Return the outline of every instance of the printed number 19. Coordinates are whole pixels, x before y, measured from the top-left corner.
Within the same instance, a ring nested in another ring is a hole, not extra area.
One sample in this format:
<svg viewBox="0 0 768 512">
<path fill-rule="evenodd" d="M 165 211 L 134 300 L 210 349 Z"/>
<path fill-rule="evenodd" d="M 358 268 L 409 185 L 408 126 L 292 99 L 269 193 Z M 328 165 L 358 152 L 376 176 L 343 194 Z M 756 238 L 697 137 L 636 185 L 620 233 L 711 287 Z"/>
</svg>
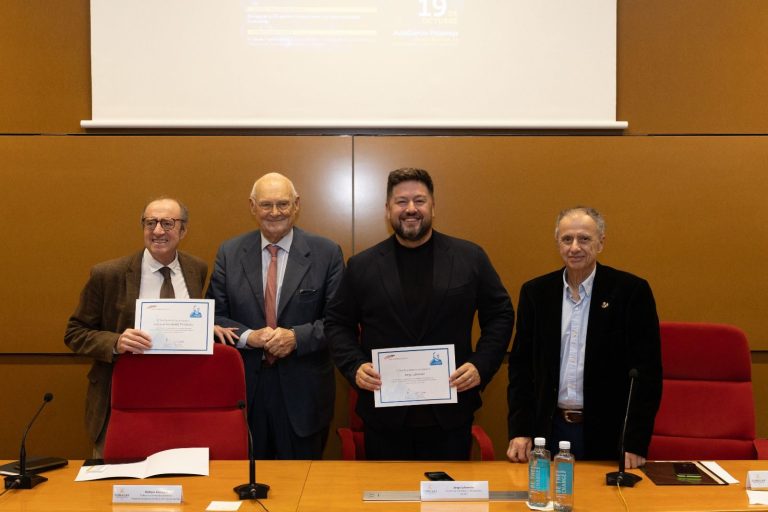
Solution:
<svg viewBox="0 0 768 512">
<path fill-rule="evenodd" d="M 441 17 L 445 15 L 447 11 L 447 0 L 419 0 L 419 2 L 421 9 L 418 16 L 427 17 Z"/>
</svg>

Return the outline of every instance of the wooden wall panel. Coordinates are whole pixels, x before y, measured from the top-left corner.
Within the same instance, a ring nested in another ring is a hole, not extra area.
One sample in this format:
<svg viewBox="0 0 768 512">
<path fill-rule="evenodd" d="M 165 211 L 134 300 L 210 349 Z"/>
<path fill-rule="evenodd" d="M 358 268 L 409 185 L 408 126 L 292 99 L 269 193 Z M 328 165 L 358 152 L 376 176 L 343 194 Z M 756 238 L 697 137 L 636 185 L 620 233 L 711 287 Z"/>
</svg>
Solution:
<svg viewBox="0 0 768 512">
<path fill-rule="evenodd" d="M 46 0 L 3 0 L 0 4 L 0 61 L 2 65 L 2 78 L 0 82 L 0 133 L 65 133 L 80 132 L 79 121 L 91 116 L 90 73 L 90 39 L 89 0 L 50 1 Z"/>
<path fill-rule="evenodd" d="M 721 134 L 730 133 L 744 134 L 765 133 L 768 129 L 768 90 L 765 86 L 768 67 L 768 3 L 763 0 L 618 0 L 618 64 L 617 68 L 618 96 L 617 117 L 630 123 L 627 133 Z"/>
<path fill-rule="evenodd" d="M 768 243 L 761 215 L 768 189 L 764 176 L 768 163 L 768 141 L 761 137 L 696 137 L 674 138 L 625 137 L 357 137 L 355 144 L 355 249 L 356 253 L 390 234 L 384 215 L 386 173 L 400 166 L 423 166 L 434 175 L 436 191 L 436 229 L 477 242 L 487 250 L 515 302 L 523 281 L 562 266 L 552 234 L 559 209 L 576 204 L 589 204 L 601 210 L 607 219 L 607 242 L 600 261 L 648 278 L 655 293 L 660 317 L 665 320 L 707 321 L 732 323 L 746 330 L 753 349 L 768 349 L 764 310 L 757 299 L 768 286 L 768 273 L 762 271 Z"/>
<path fill-rule="evenodd" d="M 303 200 L 298 225 L 337 241 L 348 256 L 351 250 L 351 139 L 343 137 L 0 137 L 0 186 L 5 192 L 0 211 L 4 220 L 4 250 L 0 252 L 0 267 L 8 271 L 0 292 L 4 313 L 0 318 L 0 352 L 68 352 L 62 341 L 66 320 L 73 311 L 91 267 L 98 262 L 126 255 L 144 248 L 139 220 L 145 203 L 160 194 L 179 196 L 190 207 L 190 226 L 181 248 L 212 263 L 219 244 L 226 239 L 257 227 L 248 210 L 248 199 L 254 180 L 266 171 L 282 171 L 293 179 Z"/>
<path fill-rule="evenodd" d="M 18 356 L 0 355 L 0 374 L 4 377 L 3 398 L 0 402 L 0 414 L 4 420 L 0 424 L 0 459 L 18 460 L 20 443 L 24 430 L 42 402 L 45 393 L 50 392 L 55 396 L 41 414 L 29 433 L 26 446 L 28 457 L 43 456 L 53 456 L 74 459 L 91 458 L 92 448 L 86 434 L 84 424 L 84 400 L 87 382 L 86 375 L 89 365 L 86 359 L 68 356 Z"/>
</svg>

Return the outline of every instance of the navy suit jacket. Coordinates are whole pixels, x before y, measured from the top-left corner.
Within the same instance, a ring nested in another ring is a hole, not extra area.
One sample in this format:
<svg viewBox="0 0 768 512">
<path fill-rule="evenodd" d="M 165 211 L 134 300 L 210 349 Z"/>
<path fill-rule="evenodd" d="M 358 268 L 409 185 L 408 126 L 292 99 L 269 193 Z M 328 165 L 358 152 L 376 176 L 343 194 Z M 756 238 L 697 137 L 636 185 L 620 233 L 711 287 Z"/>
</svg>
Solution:
<svg viewBox="0 0 768 512">
<path fill-rule="evenodd" d="M 396 260 L 394 236 L 350 258 L 341 286 L 329 309 L 326 321 L 326 333 L 330 341 L 335 363 L 347 380 L 355 387 L 355 373 L 361 364 L 371 361 L 371 349 L 440 344 L 455 344 L 456 368 L 468 361 L 473 363 L 480 373 L 482 386 L 486 386 L 500 366 L 510 341 L 514 320 L 514 314 L 510 298 L 485 252 L 477 244 L 433 232 L 434 248 L 433 283 L 428 316 L 420 332 L 413 332 L 409 326 Z M 433 406 L 436 419 L 443 428 L 455 428 L 472 421 L 474 411 L 481 406 L 480 386 L 458 394 L 458 403 Z M 359 390 L 357 412 L 366 424 L 383 428 L 400 428 L 405 424 L 406 407 L 374 408 L 373 392 Z M 477 311 L 481 333 L 474 350 L 472 344 L 472 325 Z"/>
<path fill-rule="evenodd" d="M 598 264 L 594 281 L 590 306 L 584 367 L 584 430 L 586 455 L 591 459 L 617 459 L 619 451 L 619 440 L 627 403 L 630 369 L 637 369 L 639 376 L 636 382 L 626 436 L 626 451 L 646 456 L 661 396 L 662 382 L 659 323 L 652 291 L 647 281 L 628 273 Z M 508 415 L 509 437 L 549 437 L 557 404 L 560 368 L 561 324 L 563 293 L 563 269 L 531 280 L 523 285 L 520 294 L 517 330 L 509 360 Z"/>
<path fill-rule="evenodd" d="M 343 271 L 343 259 L 340 247 L 330 240 L 313 235 L 294 227 L 293 241 L 289 253 L 277 311 L 277 323 L 279 327 L 290 328 L 296 332 L 296 350 L 280 361 L 277 368 L 280 373 L 283 398 L 292 427 L 297 435 L 304 437 L 314 434 L 329 425 L 334 412 L 335 380 L 324 329 L 326 306 L 338 287 Z M 218 251 L 206 297 L 216 300 L 216 323 L 225 327 L 237 327 L 241 333 L 248 329 L 259 329 L 266 326 L 262 272 L 261 235 L 259 231 L 254 231 L 224 242 Z M 244 362 L 249 410 L 251 410 L 262 362 L 263 349 L 240 349 Z"/>
</svg>

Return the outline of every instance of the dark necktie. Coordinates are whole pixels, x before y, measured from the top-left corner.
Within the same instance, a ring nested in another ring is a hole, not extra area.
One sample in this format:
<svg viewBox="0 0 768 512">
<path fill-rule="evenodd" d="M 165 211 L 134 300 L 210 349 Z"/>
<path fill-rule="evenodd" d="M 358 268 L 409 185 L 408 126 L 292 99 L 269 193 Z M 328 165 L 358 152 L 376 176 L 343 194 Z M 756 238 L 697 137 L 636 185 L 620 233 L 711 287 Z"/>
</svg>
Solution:
<svg viewBox="0 0 768 512">
<path fill-rule="evenodd" d="M 267 281 L 265 291 L 265 306 L 266 324 L 273 329 L 277 327 L 277 317 L 276 312 L 277 306 L 276 302 L 277 286 L 277 258 L 278 246 L 271 244 L 266 247 L 269 252 L 271 257 L 267 273 Z M 265 358 L 268 365 L 274 364 L 277 358 L 269 353 L 265 352 Z"/>
<path fill-rule="evenodd" d="M 168 267 L 163 267 L 158 270 L 163 276 L 163 282 L 160 291 L 160 299 L 171 299 L 175 298 L 175 294 L 173 286 L 171 279 L 171 269 Z"/>
</svg>

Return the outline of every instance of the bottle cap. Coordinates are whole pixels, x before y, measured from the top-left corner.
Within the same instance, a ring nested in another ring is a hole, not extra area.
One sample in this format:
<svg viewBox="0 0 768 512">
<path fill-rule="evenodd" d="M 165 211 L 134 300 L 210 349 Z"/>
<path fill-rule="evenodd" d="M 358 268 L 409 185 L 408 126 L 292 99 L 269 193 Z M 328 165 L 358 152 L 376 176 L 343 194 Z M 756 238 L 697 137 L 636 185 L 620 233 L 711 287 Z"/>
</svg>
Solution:
<svg viewBox="0 0 768 512">
<path fill-rule="evenodd" d="M 541 437 L 536 437 L 534 440 L 534 445 L 537 446 L 545 446 L 546 443 L 545 438 Z"/>
<path fill-rule="evenodd" d="M 570 450 L 571 446 L 571 443 L 568 441 L 560 441 L 559 444 L 559 449 L 562 450 Z"/>
</svg>

